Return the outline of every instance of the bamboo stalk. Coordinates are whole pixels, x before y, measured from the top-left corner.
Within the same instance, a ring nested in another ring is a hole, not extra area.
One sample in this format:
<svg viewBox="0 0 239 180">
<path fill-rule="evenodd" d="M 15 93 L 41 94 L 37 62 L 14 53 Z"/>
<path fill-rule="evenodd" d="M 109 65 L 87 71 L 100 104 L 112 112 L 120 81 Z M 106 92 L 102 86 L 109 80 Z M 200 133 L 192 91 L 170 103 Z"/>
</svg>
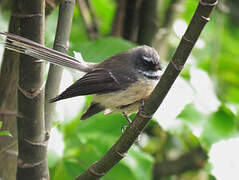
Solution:
<svg viewBox="0 0 239 180">
<path fill-rule="evenodd" d="M 142 3 L 140 11 L 140 14 L 139 19 L 140 17 L 139 26 L 139 30 L 138 34 L 137 41 L 138 44 L 142 44 L 151 45 L 152 43 L 153 38 L 154 38 L 156 33 L 158 29 L 159 19 L 157 14 L 157 10 L 158 0 L 153 0 L 149 1 L 147 0 L 143 0 Z"/>
<path fill-rule="evenodd" d="M 124 20 L 123 32 L 122 37 L 133 42 L 137 42 L 137 39 L 139 27 L 139 15 L 142 2 L 142 0 L 127 0 L 126 5 L 126 14 Z"/>
<path fill-rule="evenodd" d="M 111 33 L 113 36 L 120 37 L 122 36 L 124 23 L 125 17 L 126 6 L 127 0 L 117 0 L 117 7 L 114 18 L 112 27 L 112 31 Z"/>
<path fill-rule="evenodd" d="M 0 136 L 0 149 L 5 151 L 0 151 L 0 162 L 5 162 L 0 164 L 0 177 L 3 179 L 14 180 L 16 179 L 17 149 L 17 123 L 16 119 L 17 103 L 16 99 L 17 97 L 18 68 L 19 62 L 18 64 L 19 55 L 18 53 L 5 49 L 2 63 L 1 67 L 0 80 L 0 120 L 3 124 L 2 130 L 6 130 L 11 133 L 12 137 L 6 136 Z M 8 31 L 15 34 L 19 34 L 19 18 L 14 16 L 18 11 L 15 2 L 13 4 L 10 21 Z"/>
<path fill-rule="evenodd" d="M 59 10 L 58 21 L 54 45 L 53 49 L 54 49 L 63 53 L 67 54 L 68 50 L 68 42 L 70 34 L 72 21 L 74 5 L 75 4 L 75 0 L 63 0 L 60 4 Z M 51 63 L 50 67 L 47 80 L 46 82 L 45 99 L 45 128 L 48 133 L 50 132 L 51 126 L 53 119 L 55 111 L 56 103 L 48 103 L 49 100 L 57 95 L 59 90 L 62 74 L 63 68 L 59 66 L 52 64 Z"/>
<path fill-rule="evenodd" d="M 77 4 L 78 4 L 83 21 L 85 25 L 88 37 L 92 40 L 96 40 L 99 36 L 98 27 L 96 19 L 91 6 L 90 3 L 84 0 L 77 0 Z"/>
<path fill-rule="evenodd" d="M 45 133 L 44 110 L 44 62 L 41 60 L 33 59 L 32 57 L 21 54 L 20 57 L 18 91 L 18 115 L 17 119 L 18 139 L 18 150 L 19 148 L 17 166 L 17 179 L 21 180 L 32 179 L 49 179 L 48 169 L 46 155 L 47 150 L 46 148 Z M 29 0 L 17 0 L 17 5 L 20 9 L 19 13 L 14 15 L 20 18 L 20 35 L 39 43 L 44 44 L 44 34 L 45 0 L 37 0 L 33 1 Z"/>
</svg>

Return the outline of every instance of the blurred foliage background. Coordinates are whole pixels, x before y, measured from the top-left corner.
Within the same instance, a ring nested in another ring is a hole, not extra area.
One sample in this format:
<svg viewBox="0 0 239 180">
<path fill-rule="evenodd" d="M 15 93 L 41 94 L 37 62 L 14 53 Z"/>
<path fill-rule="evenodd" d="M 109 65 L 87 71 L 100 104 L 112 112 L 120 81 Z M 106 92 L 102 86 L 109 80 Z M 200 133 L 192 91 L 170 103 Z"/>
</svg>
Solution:
<svg viewBox="0 0 239 180">
<path fill-rule="evenodd" d="M 212 15 L 210 21 L 203 31 L 183 71 L 151 122 L 123 160 L 119 163 L 102 179 L 107 180 L 141 180 L 152 179 L 175 180 L 234 180 L 238 179 L 239 161 L 239 140 L 238 136 L 239 128 L 239 39 L 239 5 L 238 1 L 228 0 L 221 0 Z M 105 115 L 101 113 L 82 122 L 79 118 L 91 101 L 91 96 L 85 98 L 79 97 L 57 103 L 57 111 L 51 138 L 48 156 L 51 179 L 56 180 L 61 180 L 73 179 L 101 157 L 121 135 L 121 128 L 128 123 L 120 114 Z M 93 62 L 98 62 L 119 52 L 137 46 L 139 42 L 126 36 L 118 37 L 112 36 L 112 29 L 117 6 L 120 1 L 108 0 L 91 0 L 89 9 L 93 11 L 93 16 L 88 12 L 84 16 L 77 3 L 75 8 L 71 34 L 69 54 L 73 55 L 73 51 L 80 52 L 85 60 Z M 158 50 L 164 68 L 172 56 L 199 2 L 195 0 L 188 1 L 184 0 L 161 0 L 156 2 L 157 22 L 157 31 L 150 44 Z M 46 19 L 46 45 L 51 48 L 53 44 L 58 12 L 57 8 L 53 8 Z M 78 74 L 65 69 L 60 92 L 75 80 Z M 6 10 L 0 12 L 0 31 L 7 30 L 10 12 Z M 88 20 L 93 27 L 93 33 L 85 28 Z M 3 7 L 8 7 L 7 3 L 3 2 Z"/>
</svg>

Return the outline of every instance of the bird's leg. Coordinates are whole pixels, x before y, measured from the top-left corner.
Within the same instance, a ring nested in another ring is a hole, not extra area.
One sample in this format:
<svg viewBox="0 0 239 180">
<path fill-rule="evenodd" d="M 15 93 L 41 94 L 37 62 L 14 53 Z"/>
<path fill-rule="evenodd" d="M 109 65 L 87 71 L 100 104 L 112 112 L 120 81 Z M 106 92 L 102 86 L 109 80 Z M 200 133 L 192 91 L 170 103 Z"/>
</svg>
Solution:
<svg viewBox="0 0 239 180">
<path fill-rule="evenodd" d="M 141 103 L 141 104 L 139 108 L 140 113 L 141 112 L 145 103 L 145 99 L 144 99 L 137 101 Z M 122 113 L 123 115 L 129 123 L 130 125 L 132 122 L 132 121 L 129 117 L 125 112 Z M 122 134 L 128 126 L 124 126 L 121 128 Z"/>
<path fill-rule="evenodd" d="M 125 118 L 126 118 L 130 125 L 132 122 L 132 121 L 129 117 L 128 115 L 123 112 L 124 113 L 122 113 Z M 121 129 L 122 134 L 123 134 L 125 130 L 126 130 L 128 126 L 123 126 Z M 140 140 L 140 135 L 136 141 L 137 142 L 141 141 Z M 143 101 L 143 103 L 144 103 L 144 102 Z M 142 105 L 141 104 L 141 106 L 142 106 Z"/>
<path fill-rule="evenodd" d="M 130 125 L 132 122 L 132 121 L 129 117 L 125 112 L 122 113 L 123 115 L 129 123 Z"/>
<path fill-rule="evenodd" d="M 122 113 L 123 115 L 129 123 L 130 125 L 132 122 L 132 121 L 129 117 L 125 112 Z M 121 132 L 124 133 L 124 132 L 128 126 L 124 126 L 121 128 Z"/>
<path fill-rule="evenodd" d="M 143 107 L 145 103 L 145 99 L 141 99 L 143 100 L 140 100 L 141 104 L 139 108 L 140 113 L 143 109 Z"/>
</svg>

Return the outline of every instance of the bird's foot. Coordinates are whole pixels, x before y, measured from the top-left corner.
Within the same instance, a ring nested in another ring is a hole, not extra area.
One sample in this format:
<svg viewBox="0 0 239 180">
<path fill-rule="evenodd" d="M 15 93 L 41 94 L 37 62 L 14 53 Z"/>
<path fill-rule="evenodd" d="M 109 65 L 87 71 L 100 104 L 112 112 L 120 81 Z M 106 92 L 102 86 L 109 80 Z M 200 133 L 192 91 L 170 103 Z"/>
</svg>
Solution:
<svg viewBox="0 0 239 180">
<path fill-rule="evenodd" d="M 121 133 L 123 134 L 127 128 L 129 126 L 125 126 L 121 127 Z"/>
<path fill-rule="evenodd" d="M 140 113 L 142 110 L 143 112 L 143 107 L 145 103 L 145 99 L 141 99 L 143 100 L 140 100 L 141 104 L 139 108 Z"/>
<path fill-rule="evenodd" d="M 129 123 L 130 125 L 132 122 L 132 121 L 129 117 L 128 115 L 123 112 L 122 115 L 123 113 L 123 115 Z M 121 129 L 122 135 L 128 127 L 129 126 L 123 126 Z M 140 135 L 135 142 L 136 142 L 136 143 L 140 141 Z M 143 101 L 143 103 L 144 103 L 144 102 Z"/>
<path fill-rule="evenodd" d="M 132 121 L 127 114 L 123 112 L 122 115 L 123 113 L 123 115 L 129 123 L 130 125 L 132 122 Z M 122 134 L 123 134 L 125 130 L 126 130 L 128 126 L 123 126 L 121 129 Z"/>
<path fill-rule="evenodd" d="M 122 115 L 123 113 L 123 115 L 129 123 L 130 125 L 132 122 L 132 121 L 127 114 L 123 112 Z"/>
</svg>

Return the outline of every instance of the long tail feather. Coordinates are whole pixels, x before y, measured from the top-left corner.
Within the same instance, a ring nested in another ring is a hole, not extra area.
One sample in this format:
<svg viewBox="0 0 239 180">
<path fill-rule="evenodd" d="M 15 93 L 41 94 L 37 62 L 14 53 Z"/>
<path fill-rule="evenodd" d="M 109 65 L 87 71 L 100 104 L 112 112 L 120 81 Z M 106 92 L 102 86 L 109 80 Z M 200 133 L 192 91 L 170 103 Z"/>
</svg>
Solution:
<svg viewBox="0 0 239 180">
<path fill-rule="evenodd" d="M 42 45 L 28 39 L 24 38 L 20 36 L 5 32 L 0 32 L 0 36 L 1 35 L 7 38 L 5 42 L 0 42 L 1 43 L 5 44 L 5 46 L 7 49 L 31 56 L 38 59 L 42 59 L 54 64 L 64 66 L 75 69 L 85 72 L 87 72 L 91 71 L 91 63 L 87 63 L 83 61 L 80 62 L 76 59 L 70 56 L 52 49 L 45 47 Z"/>
</svg>

